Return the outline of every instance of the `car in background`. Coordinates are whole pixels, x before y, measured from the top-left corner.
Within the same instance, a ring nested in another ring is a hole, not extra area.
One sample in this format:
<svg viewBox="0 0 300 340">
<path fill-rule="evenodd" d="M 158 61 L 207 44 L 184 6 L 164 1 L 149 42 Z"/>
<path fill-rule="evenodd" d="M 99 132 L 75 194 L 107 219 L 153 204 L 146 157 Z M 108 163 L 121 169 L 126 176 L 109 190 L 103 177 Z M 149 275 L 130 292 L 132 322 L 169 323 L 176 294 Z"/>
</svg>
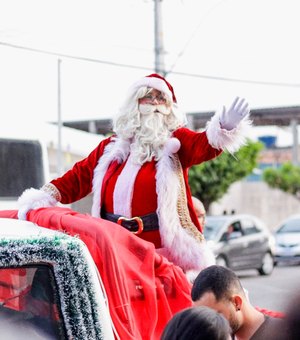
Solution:
<svg viewBox="0 0 300 340">
<path fill-rule="evenodd" d="M 281 223 L 279 227 L 274 234 L 275 238 L 275 260 L 276 264 L 278 263 L 291 262 L 300 264 L 300 214 L 296 215 L 293 215 L 286 219 Z"/>
<path fill-rule="evenodd" d="M 239 214 L 235 215 L 207 216 L 204 231 L 204 235 L 209 245 L 216 257 L 216 263 L 234 270 L 257 269 L 260 275 L 270 275 L 274 268 L 274 257 L 275 241 L 272 234 L 261 220 L 255 216 L 247 214 Z"/>
</svg>

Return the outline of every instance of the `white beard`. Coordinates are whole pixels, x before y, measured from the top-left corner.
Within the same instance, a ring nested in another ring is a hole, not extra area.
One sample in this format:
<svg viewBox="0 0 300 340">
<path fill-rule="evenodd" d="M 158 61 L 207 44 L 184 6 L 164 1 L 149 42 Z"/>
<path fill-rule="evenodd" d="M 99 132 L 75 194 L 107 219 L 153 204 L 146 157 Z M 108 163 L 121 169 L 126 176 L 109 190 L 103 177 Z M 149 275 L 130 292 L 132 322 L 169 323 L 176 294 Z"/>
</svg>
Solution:
<svg viewBox="0 0 300 340">
<path fill-rule="evenodd" d="M 166 142 L 171 136 L 171 131 L 169 130 L 165 121 L 166 115 L 161 114 L 160 111 L 156 113 L 157 106 L 150 105 L 154 108 L 154 112 L 146 113 L 147 114 L 141 112 L 141 126 L 136 130 L 133 143 L 131 145 L 131 152 L 133 161 L 138 164 L 142 164 L 153 159 L 157 160 L 161 158 L 163 148 Z"/>
</svg>

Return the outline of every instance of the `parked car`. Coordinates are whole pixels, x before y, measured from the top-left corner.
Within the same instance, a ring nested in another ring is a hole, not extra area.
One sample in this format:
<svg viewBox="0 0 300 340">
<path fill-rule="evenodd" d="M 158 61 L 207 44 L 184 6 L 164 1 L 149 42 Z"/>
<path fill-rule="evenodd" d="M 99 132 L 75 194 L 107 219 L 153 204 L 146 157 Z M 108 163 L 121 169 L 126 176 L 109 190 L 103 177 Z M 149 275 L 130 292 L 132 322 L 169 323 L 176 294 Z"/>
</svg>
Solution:
<svg viewBox="0 0 300 340">
<path fill-rule="evenodd" d="M 274 234 L 275 236 L 275 263 L 291 262 L 300 263 L 300 215 L 291 215 L 288 219 L 284 220 Z"/>
<path fill-rule="evenodd" d="M 256 269 L 262 275 L 270 275 L 274 267 L 274 255 L 275 241 L 273 236 L 262 221 L 253 215 L 245 214 L 241 215 L 233 215 L 211 216 L 207 216 L 204 231 L 204 235 L 208 243 L 215 255 L 217 264 L 231 268 L 233 270 Z"/>
</svg>

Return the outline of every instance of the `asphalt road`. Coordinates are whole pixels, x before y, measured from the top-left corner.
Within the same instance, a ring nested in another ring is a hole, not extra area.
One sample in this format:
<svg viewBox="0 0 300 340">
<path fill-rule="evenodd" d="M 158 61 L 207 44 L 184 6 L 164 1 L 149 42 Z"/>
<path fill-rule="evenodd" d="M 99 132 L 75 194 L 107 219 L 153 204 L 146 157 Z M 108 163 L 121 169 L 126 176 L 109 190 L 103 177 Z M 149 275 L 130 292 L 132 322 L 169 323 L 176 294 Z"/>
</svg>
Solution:
<svg viewBox="0 0 300 340">
<path fill-rule="evenodd" d="M 268 309 L 275 311 L 283 311 L 289 302 L 292 301 L 293 296 L 297 291 L 300 295 L 300 265 L 280 265 L 275 267 L 273 273 L 269 276 L 261 276 L 255 271 L 242 271 L 236 272 L 238 275 L 244 287 L 248 290 L 251 303 L 255 306 Z"/>
</svg>

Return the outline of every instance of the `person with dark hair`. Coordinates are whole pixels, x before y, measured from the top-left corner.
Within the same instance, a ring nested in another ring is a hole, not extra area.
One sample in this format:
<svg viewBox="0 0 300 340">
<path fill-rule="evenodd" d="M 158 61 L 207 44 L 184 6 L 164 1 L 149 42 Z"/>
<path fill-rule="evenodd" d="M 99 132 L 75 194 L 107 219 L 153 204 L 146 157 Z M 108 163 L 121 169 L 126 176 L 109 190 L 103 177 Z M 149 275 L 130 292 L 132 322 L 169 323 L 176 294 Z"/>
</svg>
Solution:
<svg viewBox="0 0 300 340">
<path fill-rule="evenodd" d="M 269 315 L 264 314 L 255 308 L 250 302 L 245 292 L 237 275 L 231 270 L 221 266 L 213 265 L 201 271 L 193 283 L 191 294 L 192 300 L 195 306 L 206 306 L 215 310 L 220 313 L 227 319 L 234 335 L 236 340 L 260 340 L 271 339 L 272 329 L 276 326 L 283 325 L 283 319 L 279 318 L 274 318 Z"/>
<path fill-rule="evenodd" d="M 161 340 L 227 340 L 231 339 L 231 330 L 228 321 L 222 315 L 210 308 L 206 307 L 191 307 L 175 314 L 166 326 L 161 337 Z"/>
</svg>

